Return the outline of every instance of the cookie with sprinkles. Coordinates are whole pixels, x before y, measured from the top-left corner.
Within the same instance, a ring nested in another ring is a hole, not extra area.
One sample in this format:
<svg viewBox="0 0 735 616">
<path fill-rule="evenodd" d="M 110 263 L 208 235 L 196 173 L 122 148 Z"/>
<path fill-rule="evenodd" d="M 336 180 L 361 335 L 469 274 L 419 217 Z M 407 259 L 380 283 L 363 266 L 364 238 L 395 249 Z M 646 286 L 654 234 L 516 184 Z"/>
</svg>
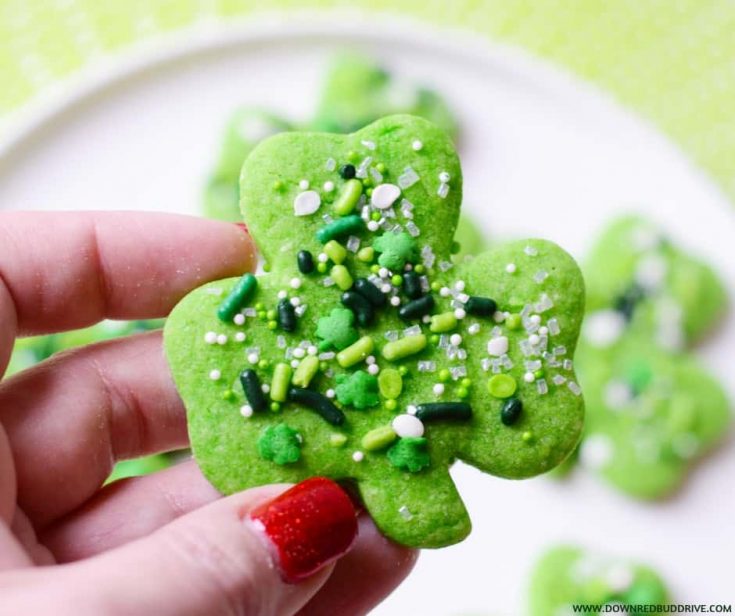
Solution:
<svg viewBox="0 0 735 616">
<path fill-rule="evenodd" d="M 539 560 L 532 571 L 528 594 L 528 616 L 558 616 L 575 613 L 573 606 L 610 606 L 601 612 L 621 605 L 620 613 L 625 613 L 624 606 L 654 606 L 665 605 L 670 602 L 670 594 L 662 578 L 651 567 L 625 559 L 589 552 L 577 547 L 559 546 L 548 550 Z"/>
<path fill-rule="evenodd" d="M 447 470 L 458 458 L 488 473 L 507 478 L 528 478 L 555 467 L 573 450 L 581 433 L 584 407 L 572 362 L 584 305 L 584 287 L 578 267 L 568 254 L 550 241 L 530 240 L 500 245 L 456 266 L 450 256 L 462 198 L 462 176 L 458 157 L 446 133 L 429 122 L 413 116 L 389 116 L 353 134 L 283 133 L 261 143 L 246 160 L 241 177 L 241 208 L 266 263 L 267 274 L 223 280 L 204 285 L 183 299 L 166 322 L 165 347 L 175 380 L 187 408 L 189 431 L 194 455 L 207 478 L 224 494 L 272 482 L 296 482 L 315 474 L 353 482 L 378 527 L 390 538 L 409 547 L 440 547 L 461 541 L 470 531 L 469 517 Z M 355 175 L 339 173 L 347 165 L 354 166 Z"/>
</svg>

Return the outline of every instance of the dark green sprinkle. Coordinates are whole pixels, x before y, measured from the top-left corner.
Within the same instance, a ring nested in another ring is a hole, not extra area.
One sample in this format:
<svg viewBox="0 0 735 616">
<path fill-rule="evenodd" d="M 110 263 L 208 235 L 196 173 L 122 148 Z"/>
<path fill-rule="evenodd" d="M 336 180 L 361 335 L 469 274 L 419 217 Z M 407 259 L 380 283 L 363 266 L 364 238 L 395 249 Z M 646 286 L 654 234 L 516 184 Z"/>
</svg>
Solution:
<svg viewBox="0 0 735 616">
<path fill-rule="evenodd" d="M 354 284 L 354 289 L 374 306 L 378 308 L 385 306 L 386 302 L 385 294 L 384 294 L 371 282 L 365 278 L 358 278 Z"/>
<path fill-rule="evenodd" d="M 292 402 L 302 405 L 316 412 L 330 424 L 338 426 L 343 424 L 346 418 L 343 412 L 339 409 L 325 396 L 313 390 L 291 386 L 288 390 L 288 399 Z"/>
<path fill-rule="evenodd" d="M 620 296 L 615 299 L 614 306 L 615 310 L 621 313 L 624 317 L 626 321 L 630 321 L 637 306 L 644 297 L 645 294 L 643 289 L 638 284 L 633 284 L 623 292 Z"/>
<path fill-rule="evenodd" d="M 297 321 L 294 307 L 288 299 L 285 298 L 280 300 L 277 306 L 277 319 L 279 327 L 285 331 L 292 332 L 296 329 Z"/>
<path fill-rule="evenodd" d="M 318 241 L 324 244 L 333 239 L 349 235 L 358 233 L 364 229 L 365 223 L 359 215 L 355 214 L 339 218 L 331 222 L 317 230 L 316 235 Z"/>
<path fill-rule="evenodd" d="M 313 272 L 315 268 L 313 257 L 312 253 L 306 250 L 300 250 L 297 255 L 297 263 L 299 271 L 303 274 L 309 274 Z"/>
<path fill-rule="evenodd" d="M 422 289 L 419 275 L 413 271 L 408 271 L 403 274 L 403 291 L 409 299 L 419 299 L 422 295 Z"/>
<path fill-rule="evenodd" d="M 442 402 L 440 403 L 431 403 L 419 404 L 417 407 L 416 417 L 423 421 L 442 420 L 467 420 L 471 418 L 472 414 L 472 410 L 469 404 L 464 402 Z"/>
<path fill-rule="evenodd" d="M 477 316 L 493 316 L 497 309 L 497 305 L 495 301 L 489 298 L 471 296 L 464 306 L 467 313 Z"/>
<path fill-rule="evenodd" d="M 507 426 L 513 425 L 520 417 L 522 410 L 522 402 L 517 398 L 509 398 L 502 404 L 500 416 L 502 423 Z"/>
<path fill-rule="evenodd" d="M 343 179 L 348 180 L 354 178 L 356 174 L 356 169 L 354 165 L 348 163 L 342 166 L 339 170 L 339 174 Z"/>
<path fill-rule="evenodd" d="M 408 320 L 420 318 L 430 313 L 434 307 L 435 303 L 433 296 L 430 293 L 420 298 L 412 301 L 406 304 L 399 309 L 399 315 L 403 320 Z"/>
<path fill-rule="evenodd" d="M 254 412 L 265 411 L 268 407 L 268 402 L 262 390 L 261 383 L 254 369 L 247 369 L 240 373 L 240 380 L 246 399 Z"/>
<path fill-rule="evenodd" d="M 346 291 L 341 296 L 341 301 L 343 305 L 354 312 L 357 322 L 362 327 L 367 327 L 372 323 L 375 315 L 372 304 L 361 294 L 354 291 Z"/>
<path fill-rule="evenodd" d="M 257 287 L 257 278 L 252 274 L 248 273 L 243 275 L 217 309 L 217 315 L 219 319 L 227 323 L 231 322 L 234 316 L 245 304 L 252 296 Z"/>
</svg>

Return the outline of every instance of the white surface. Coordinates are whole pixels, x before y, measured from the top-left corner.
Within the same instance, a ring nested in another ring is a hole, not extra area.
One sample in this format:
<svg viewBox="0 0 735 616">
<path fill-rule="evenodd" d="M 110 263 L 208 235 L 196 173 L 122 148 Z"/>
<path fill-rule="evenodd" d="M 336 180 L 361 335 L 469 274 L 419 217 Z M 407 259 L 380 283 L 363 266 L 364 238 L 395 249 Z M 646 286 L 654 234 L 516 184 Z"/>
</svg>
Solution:
<svg viewBox="0 0 735 616">
<path fill-rule="evenodd" d="M 225 117 L 241 102 L 258 103 L 294 117 L 305 118 L 313 107 L 326 56 L 348 40 L 383 60 L 402 76 L 432 84 L 444 93 L 462 121 L 461 151 L 465 174 L 466 207 L 493 236 L 543 236 L 557 241 L 577 256 L 582 256 L 602 223 L 622 209 L 635 208 L 662 222 L 681 243 L 715 263 L 733 291 L 735 280 L 732 240 L 735 236 L 735 216 L 731 204 L 663 138 L 612 103 L 568 77 L 514 51 L 493 47 L 467 37 L 390 25 L 371 35 L 343 21 L 338 40 L 329 24 L 253 27 L 192 36 L 150 62 L 140 57 L 119 72 L 120 80 L 93 79 L 82 88 L 92 93 L 57 112 L 48 108 L 40 115 L 49 118 L 8 146 L 0 161 L 0 208 L 111 208 L 197 212 L 201 184 L 214 157 Z M 460 546 L 423 554 L 413 576 L 376 613 L 381 614 L 520 614 L 527 570 L 541 549 L 554 542 L 568 540 L 650 561 L 665 575 L 680 602 L 731 601 L 735 542 L 735 496 L 730 488 L 735 471 L 735 447 L 731 440 L 696 471 L 684 491 L 668 502 L 653 505 L 635 504 L 581 473 L 562 485 L 543 479 L 513 483 L 485 476 L 471 468 L 457 467 L 453 472 L 475 524 L 472 536 Z M 735 396 L 732 375 L 735 321 L 733 315 L 699 353 Z"/>
</svg>

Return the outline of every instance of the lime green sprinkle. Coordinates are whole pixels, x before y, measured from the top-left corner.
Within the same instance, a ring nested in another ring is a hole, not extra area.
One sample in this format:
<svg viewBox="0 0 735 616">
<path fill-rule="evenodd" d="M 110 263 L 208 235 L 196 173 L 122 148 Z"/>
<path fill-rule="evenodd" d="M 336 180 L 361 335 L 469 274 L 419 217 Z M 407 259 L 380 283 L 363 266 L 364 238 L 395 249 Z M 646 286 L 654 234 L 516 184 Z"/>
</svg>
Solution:
<svg viewBox="0 0 735 616">
<path fill-rule="evenodd" d="M 382 352 L 384 358 L 390 361 L 395 361 L 420 352 L 426 347 L 427 339 L 423 333 L 417 335 L 407 336 L 398 340 L 392 341 L 388 343 L 383 347 Z"/>
<path fill-rule="evenodd" d="M 470 378 L 466 377 L 460 381 L 461 386 L 467 388 L 469 388 L 472 384 L 472 382 Z"/>
<path fill-rule="evenodd" d="M 286 402 L 288 389 L 292 374 L 292 369 L 290 365 L 285 363 L 278 363 L 275 367 L 271 383 L 270 392 L 271 399 L 276 402 Z"/>
<path fill-rule="evenodd" d="M 461 250 L 461 246 L 460 242 L 456 241 L 453 241 L 450 250 L 451 254 L 458 254 Z"/>
<path fill-rule="evenodd" d="M 331 270 L 330 275 L 336 284 L 342 291 L 346 291 L 352 287 L 353 283 L 353 279 L 348 269 L 343 265 L 334 265 Z"/>
<path fill-rule="evenodd" d="M 237 397 L 234 391 L 230 389 L 226 390 L 222 393 L 222 399 L 226 401 L 231 401 L 229 402 L 236 400 Z"/>
<path fill-rule="evenodd" d="M 275 413 L 280 412 L 281 408 L 281 407 L 280 403 L 276 402 L 272 402 L 270 405 L 270 410 Z"/>
<path fill-rule="evenodd" d="M 466 398 L 469 394 L 469 392 L 467 388 L 463 387 L 459 387 L 456 392 L 458 397 L 464 399 L 462 398 Z"/>
<path fill-rule="evenodd" d="M 378 172 L 382 174 L 384 174 L 386 171 L 386 167 L 384 163 L 382 162 L 380 162 L 375 165 L 375 166 Z"/>
<path fill-rule="evenodd" d="M 438 333 L 442 333 L 450 331 L 457 326 L 457 319 L 453 312 L 446 312 L 441 314 L 431 316 L 430 326 L 429 328 L 431 332 Z"/>
<path fill-rule="evenodd" d="M 545 373 L 544 369 L 539 369 L 534 372 L 534 376 L 536 379 L 540 379 L 544 377 Z"/>
<path fill-rule="evenodd" d="M 406 366 L 400 366 L 399 365 L 398 370 L 399 373 L 402 377 L 407 375 L 408 373 L 408 368 L 407 370 Z"/>
<path fill-rule="evenodd" d="M 533 439 L 533 433 L 529 431 L 523 432 L 522 439 L 522 440 L 527 443 L 531 442 Z"/>
<path fill-rule="evenodd" d="M 505 323 L 509 330 L 516 330 L 520 328 L 521 324 L 521 318 L 519 314 L 514 313 L 505 318 Z"/>
<path fill-rule="evenodd" d="M 371 213 L 371 219 L 374 221 L 379 221 L 381 217 L 381 213 L 376 211 Z M 370 192 L 372 192 L 371 189 Z"/>
<path fill-rule="evenodd" d="M 328 370 L 329 366 L 327 362 L 325 361 L 321 361 L 320 364 L 320 369 L 322 372 L 326 372 Z"/>
<path fill-rule="evenodd" d="M 369 188 L 366 188 L 365 192 L 367 196 L 367 197 L 371 197 L 373 192 L 373 188 L 371 187 L 367 187 Z M 378 219 L 379 221 L 379 218 Z"/>
<path fill-rule="evenodd" d="M 274 330 L 276 329 L 278 325 L 277 321 L 273 320 L 269 321 L 268 320 L 267 326 L 269 330 Z"/>
<path fill-rule="evenodd" d="M 430 286 L 431 290 L 435 292 L 439 292 L 441 288 L 442 284 L 437 281 L 433 281 Z"/>
<path fill-rule="evenodd" d="M 350 367 L 364 360 L 374 349 L 374 342 L 370 336 L 364 336 L 348 347 L 344 349 L 337 354 L 336 358 L 340 366 L 344 368 Z"/>
<path fill-rule="evenodd" d="M 271 267 L 270 263 L 266 262 L 264 262 L 263 267 L 263 271 L 267 273 L 268 273 L 271 271 Z"/>
<path fill-rule="evenodd" d="M 372 187 L 373 183 L 371 178 L 367 177 L 363 179 L 362 178 L 362 183 L 365 188 L 367 188 Z"/>
<path fill-rule="evenodd" d="M 380 266 L 377 264 L 375 264 L 371 266 L 370 269 L 372 273 L 377 274 L 380 270 Z"/>
<path fill-rule="evenodd" d="M 438 377 L 441 382 L 447 382 L 450 378 L 451 377 L 450 373 L 448 369 L 441 369 L 438 374 Z"/>
<path fill-rule="evenodd" d="M 392 368 L 385 368 L 379 373 L 378 380 L 379 389 L 382 396 L 390 400 L 394 400 L 400 396 L 403 386 L 403 380 L 400 371 Z"/>
<path fill-rule="evenodd" d="M 254 307 L 256 311 L 263 311 L 265 308 L 264 304 L 261 302 L 259 302 L 255 304 Z"/>
<path fill-rule="evenodd" d="M 427 442 L 426 438 L 420 437 L 415 438 L 401 438 L 387 451 L 387 456 L 391 464 L 396 467 L 413 473 L 418 472 L 430 465 L 430 457 L 426 450 L 427 446 Z"/>
<path fill-rule="evenodd" d="M 273 182 L 273 189 L 277 191 L 279 191 L 283 189 L 284 185 L 282 181 L 281 180 L 277 180 Z"/>
<path fill-rule="evenodd" d="M 357 152 L 350 150 L 347 154 L 347 159 L 351 162 L 355 162 L 358 160 L 359 156 Z"/>
<path fill-rule="evenodd" d="M 438 335 L 434 334 L 432 335 L 431 335 L 429 340 L 432 345 L 437 345 L 439 342 L 440 338 Z"/>
<path fill-rule="evenodd" d="M 267 359 L 260 359 L 258 363 L 258 367 L 261 369 L 265 369 L 269 367 L 270 363 Z"/>
<path fill-rule="evenodd" d="M 392 285 L 396 287 L 400 287 L 401 286 L 403 282 L 403 277 L 400 275 L 396 274 L 391 277 L 391 281 Z"/>
<path fill-rule="evenodd" d="M 340 243 L 335 240 L 331 240 L 324 245 L 323 250 L 327 255 L 335 264 L 342 264 L 347 256 L 347 251 Z"/>
<path fill-rule="evenodd" d="M 488 381 L 488 390 L 491 395 L 497 398 L 504 399 L 513 395 L 517 388 L 517 384 L 514 378 L 506 374 L 495 374 Z"/>
<path fill-rule="evenodd" d="M 386 426 L 383 426 L 373 429 L 363 436 L 361 443 L 364 450 L 371 451 L 375 451 L 383 449 L 395 441 L 397 437 L 397 435 L 390 425 Z"/>
<path fill-rule="evenodd" d="M 320 261 L 317 265 L 317 271 L 322 274 L 326 273 L 327 269 L 327 264 Z"/>
<path fill-rule="evenodd" d="M 358 202 L 362 193 L 363 185 L 358 179 L 349 179 L 344 184 L 340 193 L 333 206 L 336 214 L 340 216 L 345 216 L 351 214 Z"/>
<path fill-rule="evenodd" d="M 397 404 L 396 400 L 392 399 L 389 399 L 384 402 L 384 408 L 389 411 L 393 411 L 397 408 Z"/>
<path fill-rule="evenodd" d="M 302 359 L 294 373 L 292 379 L 292 383 L 297 386 L 307 388 L 319 369 L 319 359 L 313 355 L 309 355 Z"/>
<path fill-rule="evenodd" d="M 257 313 L 259 318 L 262 320 L 267 320 L 267 312 L 264 310 L 262 310 Z"/>
<path fill-rule="evenodd" d="M 301 453 L 301 439 L 298 431 L 283 423 L 272 426 L 268 426 L 262 433 L 258 440 L 257 445 L 259 453 L 264 459 L 272 461 L 279 465 L 283 465 L 296 462 L 300 459 Z"/>
<path fill-rule="evenodd" d="M 357 259 L 362 262 L 368 263 L 374 260 L 374 249 L 370 246 L 359 249 L 357 255 Z"/>
<path fill-rule="evenodd" d="M 266 315 L 269 320 L 275 320 L 277 316 L 276 310 L 272 309 L 271 309 L 266 312 Z"/>
<path fill-rule="evenodd" d="M 330 445 L 334 447 L 340 447 L 344 445 L 347 441 L 347 437 L 343 434 L 339 433 L 332 433 L 329 438 Z"/>
<path fill-rule="evenodd" d="M 422 264 L 418 264 L 414 267 L 414 271 L 419 274 L 423 274 L 425 271 L 425 266 Z"/>
<path fill-rule="evenodd" d="M 334 308 L 328 316 L 319 318 L 317 325 L 316 334 L 325 344 L 326 349 L 333 348 L 340 351 L 348 347 L 357 341 L 359 336 L 357 329 L 354 326 L 355 316 L 353 312 L 346 308 Z"/>
<path fill-rule="evenodd" d="M 364 409 L 378 404 L 379 403 L 377 378 L 360 369 L 351 374 L 341 374 L 336 377 L 337 384 L 335 391 L 337 400 L 342 404 L 352 406 L 357 409 Z"/>
</svg>

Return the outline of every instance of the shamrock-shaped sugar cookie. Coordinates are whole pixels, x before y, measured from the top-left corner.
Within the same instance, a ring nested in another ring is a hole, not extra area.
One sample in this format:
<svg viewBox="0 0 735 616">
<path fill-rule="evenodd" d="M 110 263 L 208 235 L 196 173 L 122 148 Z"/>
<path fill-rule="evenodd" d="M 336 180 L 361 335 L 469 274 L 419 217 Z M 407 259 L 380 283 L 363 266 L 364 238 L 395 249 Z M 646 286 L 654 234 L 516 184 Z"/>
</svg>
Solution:
<svg viewBox="0 0 735 616">
<path fill-rule="evenodd" d="M 657 573 L 647 566 L 622 559 L 590 553 L 579 548 L 568 546 L 559 546 L 547 551 L 537 563 L 532 573 L 528 595 L 528 616 L 564 616 L 576 613 L 574 606 L 607 606 L 611 609 L 613 605 L 632 606 L 655 606 L 669 604 L 669 593 L 664 583 Z"/>
<path fill-rule="evenodd" d="M 650 223 L 636 218 L 624 218 L 611 224 L 593 251 L 585 269 L 589 307 L 577 356 L 581 382 L 585 387 L 588 413 L 579 458 L 583 465 L 594 470 L 620 490 L 639 498 L 656 498 L 666 495 L 680 485 L 693 461 L 711 448 L 723 436 L 729 422 L 729 404 L 721 387 L 693 357 L 686 354 L 684 348 L 713 325 L 725 308 L 724 291 L 712 270 L 679 250 Z"/>
<path fill-rule="evenodd" d="M 447 470 L 456 458 L 494 475 L 511 478 L 531 477 L 558 465 L 576 445 L 582 427 L 583 401 L 571 363 L 583 311 L 584 291 L 580 272 L 570 256 L 549 241 L 531 240 L 502 245 L 453 267 L 450 256 L 462 195 L 461 168 L 452 144 L 442 130 L 415 116 L 389 116 L 351 135 L 287 132 L 266 140 L 255 149 L 243 166 L 241 190 L 243 216 L 265 259 L 267 274 L 215 281 L 189 294 L 173 311 L 165 327 L 165 348 L 176 383 L 186 405 L 193 452 L 206 477 L 224 493 L 273 482 L 295 482 L 317 474 L 354 483 L 368 511 L 386 536 L 409 546 L 436 547 L 461 541 L 470 531 L 470 521 Z"/>
</svg>

